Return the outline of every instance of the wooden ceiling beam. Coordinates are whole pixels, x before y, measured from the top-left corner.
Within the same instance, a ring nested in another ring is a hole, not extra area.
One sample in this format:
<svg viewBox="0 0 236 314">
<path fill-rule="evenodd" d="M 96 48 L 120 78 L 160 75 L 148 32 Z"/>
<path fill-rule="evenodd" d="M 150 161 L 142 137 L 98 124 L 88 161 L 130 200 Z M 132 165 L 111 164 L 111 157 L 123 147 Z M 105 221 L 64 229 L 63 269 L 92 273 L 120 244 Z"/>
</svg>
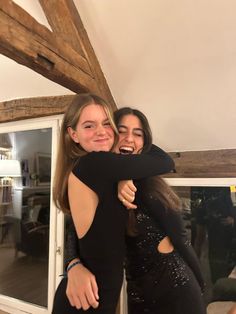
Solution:
<svg viewBox="0 0 236 314">
<path fill-rule="evenodd" d="M 224 149 L 220 150 L 199 151 L 179 152 L 175 152 L 169 153 L 173 159 L 175 163 L 175 167 L 176 173 L 172 173 L 165 175 L 165 177 L 186 178 L 224 178 L 236 177 L 236 149 Z"/>
<path fill-rule="evenodd" d="M 36 118 L 40 117 L 53 115 L 58 114 L 63 114 L 66 110 L 67 106 L 70 104 L 74 97 L 74 95 L 65 95 L 63 96 L 39 97 L 27 98 L 23 99 L 19 99 L 8 101 L 0 102 L 0 113 L 1 111 L 0 119 L 0 123 L 19 120 L 25 119 Z"/>
<path fill-rule="evenodd" d="M 78 38 L 78 32 L 71 18 L 71 12 L 68 6 L 68 1 L 56 0 L 38 0 L 42 8 L 50 26 L 52 30 L 55 35 L 60 37 L 64 40 L 68 42 L 81 56 L 86 57 L 82 47 L 80 43 L 80 38 Z"/>
<path fill-rule="evenodd" d="M 99 88 L 100 94 L 104 98 L 109 102 L 113 109 L 117 109 L 116 105 L 113 98 L 103 73 L 88 36 L 73 0 L 39 0 L 42 8 L 48 20 L 50 26 L 55 35 L 59 36 L 69 43 L 70 45 L 85 57 L 88 63 Z"/>
<path fill-rule="evenodd" d="M 43 42 L 50 43 L 50 46 L 56 46 L 52 48 L 57 54 L 62 54 L 62 57 L 69 60 L 69 62 L 75 66 L 79 67 L 83 71 L 88 74 L 92 76 L 92 71 L 91 73 L 90 67 L 86 59 L 79 54 L 73 49 L 68 45 L 67 41 L 62 40 L 59 36 L 55 36 L 48 28 L 43 25 L 39 23 L 29 14 L 23 9 L 12 1 L 10 0 L 0 0 L 0 11 L 6 14 L 9 18 L 14 20 L 22 26 L 22 28 L 38 36 Z M 1 29 L 1 33 L 3 32 Z M 64 45 L 66 48 L 65 50 Z"/>
<path fill-rule="evenodd" d="M 90 67 L 86 59 L 78 54 L 68 43 L 56 36 L 44 26 L 40 24 L 23 9 L 10 0 L 0 0 L 0 52 L 8 57 L 12 58 L 17 62 L 22 64 L 30 68 L 57 83 L 77 93 L 88 91 L 101 95 L 98 85 L 91 72 Z"/>
</svg>

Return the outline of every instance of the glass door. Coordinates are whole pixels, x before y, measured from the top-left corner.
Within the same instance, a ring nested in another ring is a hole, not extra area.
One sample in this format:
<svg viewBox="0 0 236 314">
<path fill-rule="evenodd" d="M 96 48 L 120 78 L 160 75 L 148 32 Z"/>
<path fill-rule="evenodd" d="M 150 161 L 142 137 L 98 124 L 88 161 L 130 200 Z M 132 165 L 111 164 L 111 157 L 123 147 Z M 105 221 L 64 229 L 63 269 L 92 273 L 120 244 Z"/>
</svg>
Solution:
<svg viewBox="0 0 236 314">
<path fill-rule="evenodd" d="M 213 301 L 235 301 L 236 273 L 236 182 L 235 178 L 206 178 L 202 179 L 167 179 L 181 199 L 182 213 L 185 224 L 187 235 L 199 259 L 206 284 L 204 298 L 207 305 Z"/>
<path fill-rule="evenodd" d="M 63 222 L 63 215 L 58 213 L 52 201 L 52 180 L 54 171 L 59 125 L 58 117 L 48 117 L 35 120 L 22 121 L 8 123 L 0 125 L 0 138 L 8 139 L 3 145 L 1 140 L 1 145 L 6 147 L 0 147 L 1 152 L 0 157 L 0 255 L 1 262 L 0 267 L 0 308 L 11 313 L 23 312 L 32 313 L 51 313 L 52 302 L 59 275 L 62 271 L 63 259 L 62 249 L 63 245 Z M 21 173 L 17 175 L 1 172 L 1 166 L 11 160 L 19 162 Z"/>
</svg>

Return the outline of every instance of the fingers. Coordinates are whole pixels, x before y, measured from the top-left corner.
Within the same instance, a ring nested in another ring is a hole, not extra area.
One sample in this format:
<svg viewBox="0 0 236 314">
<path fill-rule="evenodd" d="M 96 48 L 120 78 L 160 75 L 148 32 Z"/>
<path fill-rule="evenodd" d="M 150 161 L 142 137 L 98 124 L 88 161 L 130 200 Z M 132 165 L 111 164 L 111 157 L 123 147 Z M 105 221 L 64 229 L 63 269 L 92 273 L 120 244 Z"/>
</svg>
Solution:
<svg viewBox="0 0 236 314">
<path fill-rule="evenodd" d="M 80 299 L 77 295 L 73 294 L 69 285 L 67 285 L 66 294 L 72 307 L 77 307 L 75 308 L 80 309 L 82 308 L 82 303 L 81 305 Z"/>
<path fill-rule="evenodd" d="M 134 180 L 129 180 L 128 183 L 128 185 L 131 191 L 133 191 L 134 193 L 138 190 L 137 189 L 134 184 L 133 181 Z"/>
<path fill-rule="evenodd" d="M 81 264 L 79 264 L 70 269 L 71 270 L 67 273 L 68 277 L 66 292 L 66 294 L 69 300 L 70 304 L 78 309 L 88 310 L 91 306 L 96 309 L 99 305 L 98 299 L 99 299 L 98 293 L 98 289 L 95 276 L 85 267 Z"/>
<path fill-rule="evenodd" d="M 138 206 L 132 203 L 127 201 L 128 200 L 122 199 L 122 202 L 124 206 L 128 209 L 136 209 L 137 207 Z"/>
<path fill-rule="evenodd" d="M 134 204 L 133 203 L 135 199 L 135 196 L 131 196 L 125 193 L 120 193 L 119 192 L 118 197 L 126 208 L 129 209 L 134 209 L 138 207 Z"/>
<path fill-rule="evenodd" d="M 138 207 L 134 204 L 131 204 L 134 202 L 135 198 L 135 193 L 137 190 L 132 180 L 123 180 L 125 181 L 120 181 L 118 184 L 118 197 L 125 207 L 129 209 L 134 209 Z"/>
<path fill-rule="evenodd" d="M 90 307 L 91 305 L 93 308 L 97 308 L 99 305 L 99 301 L 98 303 L 97 299 L 93 293 L 92 289 L 91 287 L 80 293 L 73 293 L 73 290 L 72 292 L 68 289 L 66 293 L 68 298 L 71 305 L 72 306 L 77 308 L 78 309 L 88 310 Z"/>
<path fill-rule="evenodd" d="M 98 287 L 95 279 L 94 277 L 91 281 L 91 288 L 92 294 L 89 296 L 88 297 L 89 304 L 94 308 L 97 308 L 99 305 L 99 301 L 98 303 L 99 298 L 98 291 Z"/>
<path fill-rule="evenodd" d="M 121 191 L 118 195 L 119 199 L 123 202 L 124 200 L 130 203 L 131 203 L 133 202 L 135 198 L 135 194 L 133 192 L 133 195 L 129 194 L 125 191 Z"/>
<path fill-rule="evenodd" d="M 91 305 L 88 299 L 87 300 L 87 295 L 81 295 L 80 300 L 82 309 L 84 310 L 88 310 L 89 309 Z M 80 308 L 77 308 L 77 305 L 76 308 L 78 309 Z"/>
<path fill-rule="evenodd" d="M 94 295 L 97 301 L 98 300 L 99 300 L 98 288 L 97 283 L 95 278 L 96 277 L 92 278 L 91 283 L 92 290 Z"/>
<path fill-rule="evenodd" d="M 93 308 L 97 308 L 99 305 L 98 299 L 99 299 L 98 293 L 98 289 L 95 277 L 93 275 L 90 279 L 89 285 L 86 290 L 85 292 L 86 300 L 84 300 L 84 304 L 82 304 L 83 308 L 83 310 L 85 306 L 86 308 L 88 303 L 89 307 L 92 306 Z"/>
<path fill-rule="evenodd" d="M 132 180 L 126 180 L 128 181 L 123 181 L 123 184 L 121 184 L 121 188 L 120 192 L 125 195 L 123 196 L 126 197 L 124 196 L 131 197 L 135 197 L 135 194 L 137 190 Z"/>
<path fill-rule="evenodd" d="M 121 202 L 126 206 L 126 204 L 124 204 L 124 202 L 133 203 L 133 202 L 135 198 L 134 194 L 133 196 L 131 196 L 125 193 L 118 193 L 118 197 Z"/>
</svg>

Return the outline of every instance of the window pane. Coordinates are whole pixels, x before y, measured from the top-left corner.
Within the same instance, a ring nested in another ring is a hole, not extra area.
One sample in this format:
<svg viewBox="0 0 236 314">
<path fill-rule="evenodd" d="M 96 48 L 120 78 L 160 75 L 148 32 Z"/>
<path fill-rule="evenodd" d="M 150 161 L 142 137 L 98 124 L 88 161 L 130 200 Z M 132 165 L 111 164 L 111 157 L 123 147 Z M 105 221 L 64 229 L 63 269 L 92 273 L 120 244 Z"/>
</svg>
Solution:
<svg viewBox="0 0 236 314">
<path fill-rule="evenodd" d="M 173 187 L 182 200 L 182 211 L 188 236 L 200 260 L 201 265 L 207 285 L 205 296 L 207 304 L 213 300 L 230 300 L 228 301 L 236 300 L 236 282 L 235 278 L 236 254 L 236 224 L 235 189 L 228 187 L 185 187 Z"/>
<path fill-rule="evenodd" d="M 21 177 L 9 178 L 1 178 L 0 199 L 0 293 L 4 295 L 42 306 L 47 306 L 48 268 L 49 234 L 50 200 L 51 160 L 51 147 L 52 133 L 51 128 L 45 129 L 8 133 L 9 142 L 7 155 L 1 147 L 0 148 L 2 159 L 8 158 L 20 161 L 21 169 Z"/>
</svg>

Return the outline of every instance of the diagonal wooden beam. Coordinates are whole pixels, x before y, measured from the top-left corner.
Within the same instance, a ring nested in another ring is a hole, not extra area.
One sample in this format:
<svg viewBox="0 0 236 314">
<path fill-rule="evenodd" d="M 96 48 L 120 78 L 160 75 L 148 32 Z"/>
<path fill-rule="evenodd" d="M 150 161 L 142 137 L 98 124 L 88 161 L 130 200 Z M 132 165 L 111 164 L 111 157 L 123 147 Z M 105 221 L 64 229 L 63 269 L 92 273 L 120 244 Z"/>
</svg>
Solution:
<svg viewBox="0 0 236 314">
<path fill-rule="evenodd" d="M 44 26 L 39 23 L 30 15 L 23 9 L 12 1 L 10 0 L 0 0 L 0 10 L 6 14 L 9 18 L 14 19 L 18 23 L 25 29 L 30 32 L 32 31 L 35 34 L 40 38 L 41 38 L 46 42 L 50 43 L 50 45 L 55 45 L 54 51 L 55 50 L 57 54 L 62 54 L 62 57 L 66 57 L 74 66 L 80 67 L 82 71 L 92 76 L 92 71 L 91 73 L 90 67 L 86 59 L 79 54 L 68 45 L 66 41 L 61 40 L 60 38 L 56 36 Z M 65 45 L 66 49 L 62 46 Z"/>
<path fill-rule="evenodd" d="M 60 37 L 64 40 L 68 42 L 81 56 L 86 57 L 82 47 L 80 43 L 80 38 L 78 38 L 78 32 L 71 18 L 71 12 L 68 6 L 68 1 L 56 0 L 44 1 L 46 0 L 38 0 L 44 12 L 50 26 L 52 30 L 55 35 Z"/>
<path fill-rule="evenodd" d="M 90 66 L 90 68 L 97 83 L 101 94 L 111 105 L 115 109 L 117 108 L 105 78 L 91 44 L 76 7 L 75 6 L 73 0 L 39 0 L 42 8 L 54 33 L 70 43 L 71 46 L 83 56 L 86 58 Z"/>
<path fill-rule="evenodd" d="M 91 72 L 90 67 L 86 59 L 78 54 L 68 43 L 57 37 L 44 26 L 40 24 L 23 9 L 10 0 L 0 0 L 0 53 L 1 53 L 32 69 L 53 81 L 77 93 L 79 92 L 90 91 L 101 95 L 100 90 Z"/>
</svg>

